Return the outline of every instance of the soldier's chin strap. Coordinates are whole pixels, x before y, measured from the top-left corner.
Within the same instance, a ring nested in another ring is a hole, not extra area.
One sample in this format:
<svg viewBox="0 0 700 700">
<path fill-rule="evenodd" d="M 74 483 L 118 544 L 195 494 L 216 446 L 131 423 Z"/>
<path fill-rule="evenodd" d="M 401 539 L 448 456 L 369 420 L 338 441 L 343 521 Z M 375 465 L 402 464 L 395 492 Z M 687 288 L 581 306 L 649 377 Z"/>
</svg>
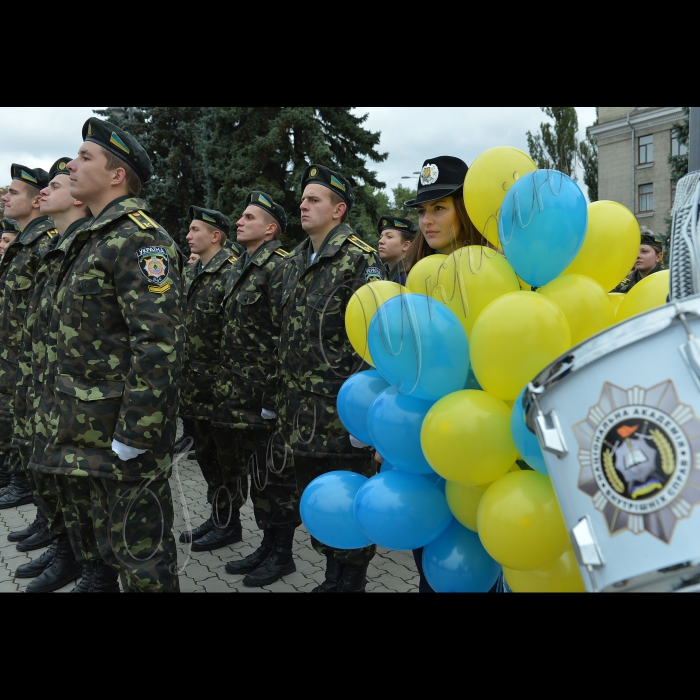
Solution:
<svg viewBox="0 0 700 700">
<path fill-rule="evenodd" d="M 678 181 L 672 215 L 672 223 L 670 239 L 669 282 L 669 302 L 677 301 L 700 293 L 700 241 L 698 237 L 698 220 L 700 205 L 700 171 L 694 171 L 684 176 Z"/>
</svg>

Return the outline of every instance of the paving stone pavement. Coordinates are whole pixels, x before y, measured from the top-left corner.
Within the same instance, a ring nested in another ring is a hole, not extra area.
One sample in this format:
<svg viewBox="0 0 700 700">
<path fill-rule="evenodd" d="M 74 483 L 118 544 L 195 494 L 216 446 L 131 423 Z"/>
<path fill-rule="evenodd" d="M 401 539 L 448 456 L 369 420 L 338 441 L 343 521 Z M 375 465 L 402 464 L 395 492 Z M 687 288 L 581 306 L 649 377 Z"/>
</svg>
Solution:
<svg viewBox="0 0 700 700">
<path fill-rule="evenodd" d="M 296 530 L 294 548 L 296 571 L 271 585 L 260 588 L 249 588 L 242 585 L 243 576 L 228 575 L 224 569 L 226 562 L 251 554 L 260 543 L 261 535 L 257 529 L 250 498 L 241 511 L 244 541 L 210 552 L 188 552 L 188 545 L 179 542 L 179 536 L 186 528 L 185 513 L 180 502 L 175 471 L 170 481 L 175 505 L 174 532 L 178 541 L 178 562 L 180 569 L 180 587 L 183 592 L 239 592 L 243 593 L 282 592 L 307 592 L 324 580 L 325 559 L 312 548 L 308 531 L 302 526 Z M 14 579 L 14 572 L 18 566 L 41 555 L 45 549 L 24 553 L 17 551 L 15 544 L 6 540 L 9 532 L 25 528 L 34 520 L 36 509 L 32 504 L 0 511 L 0 592 L 23 592 L 32 579 Z M 417 592 L 419 579 L 411 552 L 379 549 L 368 570 L 367 592 Z M 176 466 L 186 503 L 187 511 L 191 523 L 194 528 L 209 517 L 210 508 L 206 501 L 206 486 L 196 460 L 180 459 Z M 69 592 L 76 583 L 71 583 L 57 592 Z"/>
</svg>

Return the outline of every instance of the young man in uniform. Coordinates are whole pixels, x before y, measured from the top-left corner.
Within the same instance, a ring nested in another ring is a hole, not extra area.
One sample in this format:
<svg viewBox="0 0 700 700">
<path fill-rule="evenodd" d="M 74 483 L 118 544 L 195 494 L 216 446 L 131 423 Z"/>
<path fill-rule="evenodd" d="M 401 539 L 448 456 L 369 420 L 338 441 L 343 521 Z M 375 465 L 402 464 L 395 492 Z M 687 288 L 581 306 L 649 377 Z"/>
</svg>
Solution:
<svg viewBox="0 0 700 700">
<path fill-rule="evenodd" d="M 245 246 L 246 251 L 236 264 L 227 284 L 224 308 L 225 320 L 221 364 L 215 388 L 215 421 L 220 459 L 229 461 L 240 486 L 236 507 L 244 504 L 248 491 L 247 475 L 250 470 L 252 499 L 257 526 L 264 532 L 261 545 L 249 556 L 229 562 L 225 570 L 232 574 L 246 574 L 242 584 L 253 587 L 268 585 L 296 570 L 292 555 L 293 537 L 298 518 L 294 505 L 296 501 L 296 483 L 293 472 L 271 470 L 267 460 L 267 448 L 276 415 L 278 367 L 279 315 L 276 311 L 281 303 L 283 270 L 289 254 L 282 249 L 279 239 L 286 228 L 286 212 L 266 192 L 254 191 L 246 196 L 243 214 L 237 223 L 237 243 Z"/>
<path fill-rule="evenodd" d="M 384 279 L 384 265 L 376 252 L 356 236 L 345 220 L 354 200 L 351 183 L 341 175 L 321 165 L 307 166 L 302 178 L 301 224 L 309 237 L 297 247 L 285 270 L 280 345 L 281 393 L 278 429 L 288 442 L 285 455 L 275 454 L 276 468 L 280 468 L 285 456 L 296 472 L 299 495 L 315 477 L 333 470 L 350 470 L 369 477 L 377 471 L 372 448 L 354 447 L 337 414 L 336 402 L 339 389 L 346 379 L 354 373 L 367 367 L 355 353 L 347 336 L 344 320 L 346 306 L 355 290 L 367 282 Z M 360 592 L 365 590 L 367 567 L 377 548 L 373 546 L 352 550 L 340 550 L 329 547 L 312 538 L 313 547 L 327 558 L 326 580 L 314 592 Z"/>
<path fill-rule="evenodd" d="M 58 238 L 58 233 L 51 218 L 40 211 L 40 191 L 48 185 L 48 173 L 40 168 L 32 169 L 19 164 L 12 164 L 10 189 L 1 199 L 5 204 L 5 215 L 15 220 L 21 232 L 6 250 L 0 265 L 0 284 L 3 290 L 0 306 L 0 420 L 0 451 L 7 455 L 6 466 L 11 476 L 11 483 L 0 495 L 0 510 L 34 502 L 33 492 L 26 474 L 22 468 L 18 451 L 10 445 L 13 429 L 13 400 L 17 377 L 17 362 L 29 295 L 31 291 L 35 273 L 44 254 L 54 246 Z"/>
<path fill-rule="evenodd" d="M 230 462 L 220 459 L 217 450 L 217 432 L 211 422 L 215 404 L 213 390 L 220 363 L 224 319 L 223 306 L 226 285 L 238 257 L 229 246 L 225 245 L 230 229 L 230 220 L 219 211 L 190 206 L 189 215 L 191 222 L 187 236 L 191 252 L 198 255 L 198 260 L 187 267 L 185 272 L 187 305 L 185 324 L 186 334 L 186 350 L 180 388 L 180 413 L 185 431 L 193 435 L 195 447 L 195 456 L 207 484 L 207 499 L 213 508 L 211 516 L 195 529 L 181 534 L 180 542 L 192 542 L 192 551 L 213 550 L 241 541 L 242 531 L 238 508 L 233 501 L 238 486 Z"/>
<path fill-rule="evenodd" d="M 32 293 L 29 299 L 19 358 L 19 376 L 14 396 L 14 442 L 19 448 L 23 469 L 27 469 L 34 441 L 38 450 L 44 444 L 45 430 L 41 424 L 34 425 L 34 416 L 41 411 L 39 402 L 45 399 L 46 342 L 49 331 L 55 281 L 65 242 L 91 220 L 86 205 L 70 196 L 70 178 L 66 165 L 72 158 L 63 156 L 54 163 L 49 172 L 49 185 L 41 190 L 40 209 L 42 214 L 51 216 L 60 237 L 55 247 L 46 253 L 34 277 Z M 27 592 L 46 592 L 57 590 L 80 575 L 82 568 L 71 551 L 58 495 L 56 479 L 53 475 L 32 472 L 29 480 L 34 482 L 37 518 L 27 529 L 8 534 L 8 540 L 18 542 L 17 550 L 27 551 L 51 544 L 50 548 L 35 560 L 17 567 L 15 578 L 36 578 L 27 588 Z"/>
<path fill-rule="evenodd" d="M 55 303 L 47 350 L 53 361 L 47 382 L 54 383 L 54 399 L 47 416 L 37 416 L 48 432 L 44 451 L 31 454 L 30 470 L 61 476 L 71 492 L 72 503 L 84 509 L 79 521 L 80 541 L 75 542 L 72 527 L 67 527 L 72 546 L 82 548 L 83 560 L 103 560 L 120 575 L 127 591 L 150 592 L 179 591 L 176 544 L 172 534 L 173 506 L 169 483 L 176 426 L 183 337 L 181 294 L 181 262 L 177 248 L 168 233 L 149 217 L 138 194 L 153 172 L 148 154 L 131 134 L 93 116 L 83 124 L 83 143 L 76 158 L 68 164 L 71 195 L 85 203 L 95 215 L 89 225 L 81 228 L 68 244 L 57 275 Z M 107 567 L 99 567 L 92 575 L 97 579 Z"/>
<path fill-rule="evenodd" d="M 0 259 L 3 257 L 6 249 L 15 239 L 20 230 L 15 220 L 3 218 L 0 221 Z"/>
</svg>

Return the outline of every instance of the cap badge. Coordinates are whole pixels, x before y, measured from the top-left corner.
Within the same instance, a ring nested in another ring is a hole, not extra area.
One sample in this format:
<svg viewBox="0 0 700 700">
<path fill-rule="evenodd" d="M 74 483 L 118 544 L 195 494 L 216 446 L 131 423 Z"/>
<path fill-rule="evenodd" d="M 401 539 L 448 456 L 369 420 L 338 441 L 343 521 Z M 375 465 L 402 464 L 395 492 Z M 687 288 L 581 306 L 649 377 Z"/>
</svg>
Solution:
<svg viewBox="0 0 700 700">
<path fill-rule="evenodd" d="M 89 122 L 88 127 L 88 135 L 91 136 L 92 134 L 92 126 Z"/>
<path fill-rule="evenodd" d="M 212 217 L 205 213 L 202 213 L 202 220 L 206 221 L 207 222 L 216 224 L 216 220 Z"/>
<path fill-rule="evenodd" d="M 309 173 L 309 177 L 316 177 L 318 173 L 318 169 L 314 167 L 314 168 L 311 169 Z"/>
<path fill-rule="evenodd" d="M 420 177 L 420 183 L 423 185 L 428 185 L 432 184 L 437 181 L 439 173 L 437 166 L 434 164 L 426 164 L 422 169 Z"/>
<path fill-rule="evenodd" d="M 115 132 L 112 132 L 110 139 L 110 143 L 116 146 L 127 154 L 131 153 L 130 152 L 129 148 L 125 145 L 123 141 L 119 138 Z"/>
<path fill-rule="evenodd" d="M 382 219 L 381 226 L 383 227 L 387 225 L 387 221 L 386 219 Z"/>
<path fill-rule="evenodd" d="M 58 165 L 58 170 L 65 170 L 66 168 L 66 164 L 64 161 L 60 161 Z"/>
<path fill-rule="evenodd" d="M 259 194 L 258 197 L 258 201 L 270 208 L 272 208 L 272 205 L 263 195 Z"/>
<path fill-rule="evenodd" d="M 344 192 L 346 191 L 346 188 L 338 179 L 331 175 L 331 185 L 332 185 Z"/>
</svg>

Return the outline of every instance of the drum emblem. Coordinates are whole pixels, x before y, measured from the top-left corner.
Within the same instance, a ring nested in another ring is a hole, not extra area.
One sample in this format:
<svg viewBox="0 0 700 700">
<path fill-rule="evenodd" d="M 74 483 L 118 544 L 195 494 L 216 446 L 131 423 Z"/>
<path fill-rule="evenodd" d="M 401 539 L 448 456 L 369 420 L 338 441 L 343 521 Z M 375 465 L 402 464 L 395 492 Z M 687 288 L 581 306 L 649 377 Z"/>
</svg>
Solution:
<svg viewBox="0 0 700 700">
<path fill-rule="evenodd" d="M 637 387 L 623 389 L 606 382 L 597 405 L 591 408 L 586 419 L 572 427 L 579 445 L 578 455 L 581 468 L 578 487 L 592 498 L 595 506 L 605 517 L 611 534 L 624 530 L 639 534 L 646 531 L 665 542 L 670 542 L 677 520 L 688 516 L 696 502 L 700 501 L 700 422 L 691 407 L 679 402 L 672 381 L 666 381 L 648 389 Z"/>
</svg>

